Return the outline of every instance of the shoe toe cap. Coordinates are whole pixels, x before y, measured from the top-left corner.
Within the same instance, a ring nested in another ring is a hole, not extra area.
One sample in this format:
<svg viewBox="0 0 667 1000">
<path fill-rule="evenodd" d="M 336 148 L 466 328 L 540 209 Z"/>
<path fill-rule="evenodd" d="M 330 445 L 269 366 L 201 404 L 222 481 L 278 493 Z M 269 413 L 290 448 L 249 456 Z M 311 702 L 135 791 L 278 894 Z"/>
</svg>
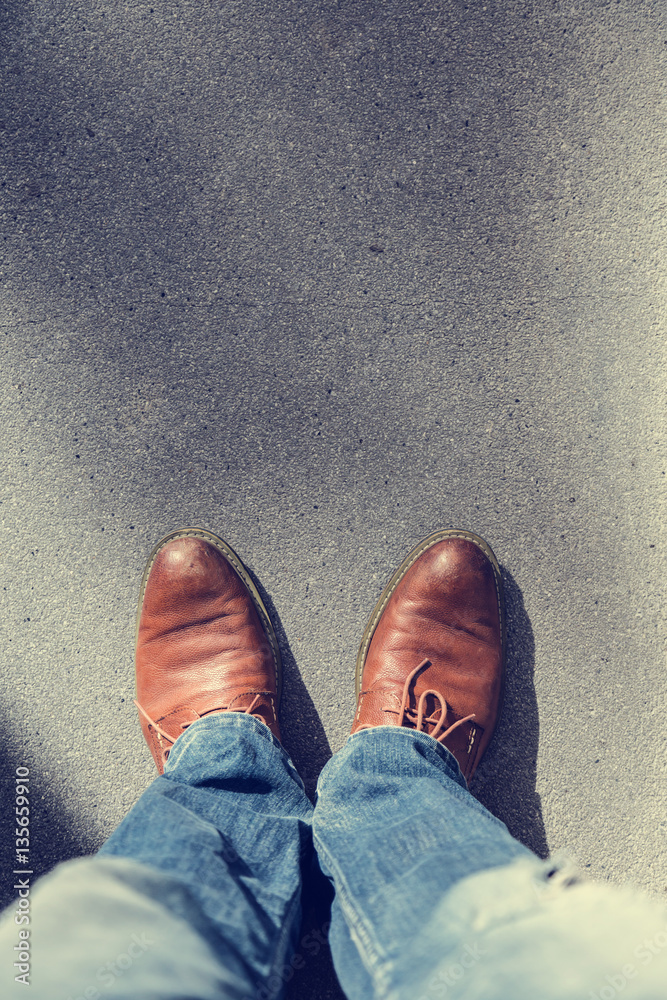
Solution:
<svg viewBox="0 0 667 1000">
<path fill-rule="evenodd" d="M 191 536 L 174 539 L 167 543 L 156 555 L 147 583 L 146 596 L 163 591 L 173 593 L 175 586 L 181 593 L 186 592 L 191 595 L 206 594 L 212 589 L 218 589 L 222 583 L 228 579 L 232 571 L 222 554 L 212 545 L 203 539 Z"/>
</svg>

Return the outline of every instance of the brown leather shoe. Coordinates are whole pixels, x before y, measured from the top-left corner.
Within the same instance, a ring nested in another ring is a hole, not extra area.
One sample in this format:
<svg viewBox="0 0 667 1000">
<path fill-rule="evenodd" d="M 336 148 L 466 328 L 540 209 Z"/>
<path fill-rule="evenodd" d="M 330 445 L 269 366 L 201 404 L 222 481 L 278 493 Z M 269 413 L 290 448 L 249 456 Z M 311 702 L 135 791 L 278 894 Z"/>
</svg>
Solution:
<svg viewBox="0 0 667 1000">
<path fill-rule="evenodd" d="M 151 553 L 142 582 L 137 619 L 136 669 L 137 701 L 142 729 L 160 774 L 174 742 L 193 721 L 207 715 L 228 711 L 248 713 L 263 721 L 280 740 L 277 711 L 280 694 L 281 661 L 277 641 L 262 599 L 238 556 L 224 541 L 204 529 L 188 528 L 173 532 L 161 540 Z"/>
<path fill-rule="evenodd" d="M 454 754 L 466 779 L 470 780 L 490 740 L 500 707 L 504 672 L 505 619 L 500 567 L 488 544 L 470 532 L 450 528 L 427 537 L 410 553 L 386 586 L 366 628 L 357 659 L 356 688 L 359 702 L 351 733 L 381 725 L 403 726 L 420 730 L 436 738 Z"/>
</svg>

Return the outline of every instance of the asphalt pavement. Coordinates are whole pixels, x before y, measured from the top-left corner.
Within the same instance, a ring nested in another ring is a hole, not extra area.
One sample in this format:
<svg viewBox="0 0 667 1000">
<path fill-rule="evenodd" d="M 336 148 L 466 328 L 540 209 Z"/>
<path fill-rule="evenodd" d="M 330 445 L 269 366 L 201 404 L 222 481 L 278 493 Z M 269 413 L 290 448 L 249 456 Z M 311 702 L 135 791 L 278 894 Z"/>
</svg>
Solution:
<svg viewBox="0 0 667 1000">
<path fill-rule="evenodd" d="M 98 849 L 151 780 L 155 769 L 132 706 L 134 617 L 144 559 L 161 535 L 183 525 L 203 525 L 224 537 L 246 561 L 272 613 L 286 663 L 282 718 L 285 742 L 311 790 L 324 761 L 344 743 L 354 712 L 354 661 L 361 633 L 384 584 L 411 547 L 433 530 L 453 526 L 475 531 L 490 543 L 503 567 L 509 618 L 508 689 L 503 717 L 472 790 L 537 853 L 566 850 L 593 879 L 631 882 L 663 897 L 667 887 L 667 751 L 665 642 L 666 156 L 667 8 L 631 0 L 488 0 L 143 2 L 6 0 L 0 6 L 0 250 L 2 711 L 3 871 L 13 855 L 12 782 L 17 765 L 31 769 L 34 870 Z M 290 983 L 292 1000 L 340 997 L 324 949 Z M 14 898 L 10 874 L 3 878 L 2 903 Z"/>
</svg>

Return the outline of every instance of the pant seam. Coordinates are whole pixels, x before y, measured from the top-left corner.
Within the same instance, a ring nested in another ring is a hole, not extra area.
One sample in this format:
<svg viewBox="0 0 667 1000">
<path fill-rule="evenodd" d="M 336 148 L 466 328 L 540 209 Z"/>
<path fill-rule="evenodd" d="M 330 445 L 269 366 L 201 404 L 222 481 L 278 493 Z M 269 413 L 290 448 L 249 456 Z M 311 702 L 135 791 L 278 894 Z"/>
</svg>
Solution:
<svg viewBox="0 0 667 1000">
<path fill-rule="evenodd" d="M 295 917 L 295 911 L 299 911 L 300 901 L 301 885 L 290 905 L 275 946 L 274 955 L 266 980 L 267 985 L 274 975 L 278 975 L 282 979 L 280 975 L 280 968 L 287 963 L 287 946 L 291 932 Z M 280 987 L 277 991 L 270 991 L 270 995 L 277 997 L 282 992 Z"/>
<path fill-rule="evenodd" d="M 389 998 L 389 977 L 392 964 L 383 951 L 364 916 L 357 908 L 354 903 L 353 895 L 341 870 L 327 850 L 315 835 L 312 835 L 317 853 L 325 858 L 329 869 L 334 877 L 335 893 L 345 915 L 345 921 L 362 960 L 373 982 L 377 998 Z M 363 927 L 363 936 L 359 931 Z"/>
</svg>

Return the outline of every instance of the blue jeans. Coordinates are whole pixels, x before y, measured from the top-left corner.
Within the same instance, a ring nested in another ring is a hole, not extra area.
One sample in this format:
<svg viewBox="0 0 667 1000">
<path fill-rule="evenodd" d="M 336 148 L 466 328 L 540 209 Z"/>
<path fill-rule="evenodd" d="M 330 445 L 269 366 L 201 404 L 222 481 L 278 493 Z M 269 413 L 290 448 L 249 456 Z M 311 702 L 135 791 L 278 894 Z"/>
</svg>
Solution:
<svg viewBox="0 0 667 1000">
<path fill-rule="evenodd" d="M 428 735 L 394 726 L 357 732 L 322 770 L 314 810 L 286 752 L 262 723 L 247 714 L 227 713 L 197 720 L 177 741 L 164 768 L 95 858 L 66 863 L 34 887 L 30 996 L 60 1000 L 124 998 L 274 1000 L 306 959 L 297 951 L 303 882 L 310 876 L 313 844 L 321 867 L 335 889 L 329 937 L 336 972 L 349 999 L 436 1000 L 441 997 L 475 1000 L 549 1000 L 625 997 L 664 998 L 667 979 L 667 914 L 654 902 L 630 890 L 573 879 L 562 863 L 540 861 L 470 795 L 453 755 Z M 17 931 L 10 908 L 0 924 L 0 981 L 3 997 L 25 995 L 7 974 Z"/>
</svg>

